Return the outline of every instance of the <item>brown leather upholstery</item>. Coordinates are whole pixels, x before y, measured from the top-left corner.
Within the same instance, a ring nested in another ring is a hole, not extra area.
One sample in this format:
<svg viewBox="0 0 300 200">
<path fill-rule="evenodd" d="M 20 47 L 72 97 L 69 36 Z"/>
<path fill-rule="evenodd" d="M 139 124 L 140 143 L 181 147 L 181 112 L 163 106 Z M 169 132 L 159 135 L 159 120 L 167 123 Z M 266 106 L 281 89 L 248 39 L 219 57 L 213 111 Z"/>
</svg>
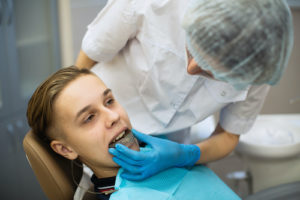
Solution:
<svg viewBox="0 0 300 200">
<path fill-rule="evenodd" d="M 31 166 L 41 186 L 47 197 L 51 200 L 69 200 L 73 199 L 73 196 L 77 187 L 72 178 L 71 169 L 71 161 L 66 159 L 59 155 L 54 152 L 49 146 L 30 131 L 26 135 L 23 141 L 23 146 Z M 82 168 L 79 166 L 73 165 L 73 174 L 75 179 L 78 184 L 82 175 Z"/>
</svg>

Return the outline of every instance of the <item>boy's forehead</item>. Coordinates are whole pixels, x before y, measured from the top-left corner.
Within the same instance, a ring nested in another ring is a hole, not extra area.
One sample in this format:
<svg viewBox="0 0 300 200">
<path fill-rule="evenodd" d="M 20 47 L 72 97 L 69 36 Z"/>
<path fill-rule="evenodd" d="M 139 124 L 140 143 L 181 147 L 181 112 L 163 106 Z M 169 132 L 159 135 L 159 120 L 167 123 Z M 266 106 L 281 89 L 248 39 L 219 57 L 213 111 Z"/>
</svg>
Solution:
<svg viewBox="0 0 300 200">
<path fill-rule="evenodd" d="M 63 89 L 62 94 L 64 94 L 66 96 L 74 96 L 76 95 L 83 96 L 83 94 L 89 94 L 90 91 L 94 90 L 99 91 L 104 90 L 107 88 L 101 79 L 94 75 L 83 75 L 72 81 Z"/>
<path fill-rule="evenodd" d="M 93 75 L 85 75 L 79 77 L 73 81 L 68 84 L 61 92 L 57 98 L 54 104 L 54 108 L 58 114 L 64 112 L 64 115 L 72 115 L 79 109 L 87 105 L 92 103 L 93 101 L 101 99 L 101 95 L 107 88 L 103 82 L 103 81 L 98 78 L 97 76 Z"/>
</svg>

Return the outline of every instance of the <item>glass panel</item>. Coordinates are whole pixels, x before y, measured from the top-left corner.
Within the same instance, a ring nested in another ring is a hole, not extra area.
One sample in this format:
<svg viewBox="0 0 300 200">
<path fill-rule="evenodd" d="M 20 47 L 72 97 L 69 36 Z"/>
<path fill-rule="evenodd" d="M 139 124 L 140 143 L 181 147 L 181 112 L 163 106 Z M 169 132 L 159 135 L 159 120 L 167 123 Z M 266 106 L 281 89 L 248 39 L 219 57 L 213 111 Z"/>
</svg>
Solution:
<svg viewBox="0 0 300 200">
<path fill-rule="evenodd" d="M 15 23 L 17 52 L 21 86 L 20 86 L 22 98 L 28 98 L 34 90 L 46 77 L 57 69 L 57 64 L 56 49 L 55 43 L 58 39 L 54 37 L 56 29 L 58 28 L 54 26 L 53 15 L 56 15 L 56 10 L 51 9 L 53 1 L 45 0 L 14 0 Z"/>
<path fill-rule="evenodd" d="M 2 96 L 1 83 L 0 84 L 0 110 L 2 108 L 3 100 L 2 101 Z"/>
</svg>

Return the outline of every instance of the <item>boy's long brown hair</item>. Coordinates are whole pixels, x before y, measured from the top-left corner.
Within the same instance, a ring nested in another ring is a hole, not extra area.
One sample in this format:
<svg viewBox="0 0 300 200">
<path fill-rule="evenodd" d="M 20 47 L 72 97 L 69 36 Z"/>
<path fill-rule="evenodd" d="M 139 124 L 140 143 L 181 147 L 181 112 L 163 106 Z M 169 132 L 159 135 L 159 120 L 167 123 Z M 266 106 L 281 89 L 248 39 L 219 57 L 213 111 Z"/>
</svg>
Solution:
<svg viewBox="0 0 300 200">
<path fill-rule="evenodd" d="M 61 92 L 70 82 L 83 75 L 94 74 L 90 70 L 86 69 L 80 69 L 74 66 L 69 67 L 60 69 L 55 73 L 50 76 L 40 85 L 38 87 L 33 94 L 29 101 L 27 111 L 27 118 L 29 126 L 32 128 L 34 134 L 38 135 L 41 139 L 49 143 L 53 139 L 54 133 L 52 133 L 51 129 L 53 125 L 53 105 L 57 97 Z"/>
</svg>

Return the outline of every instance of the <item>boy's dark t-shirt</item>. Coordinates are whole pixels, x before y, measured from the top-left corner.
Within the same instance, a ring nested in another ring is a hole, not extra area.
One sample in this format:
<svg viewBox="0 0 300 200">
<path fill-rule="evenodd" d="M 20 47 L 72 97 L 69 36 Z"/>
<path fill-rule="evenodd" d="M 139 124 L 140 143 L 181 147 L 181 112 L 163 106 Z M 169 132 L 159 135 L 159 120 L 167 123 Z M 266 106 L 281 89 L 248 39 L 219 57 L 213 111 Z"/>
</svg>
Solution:
<svg viewBox="0 0 300 200">
<path fill-rule="evenodd" d="M 115 175 L 114 177 L 102 178 L 97 178 L 94 173 L 92 177 L 91 178 L 92 183 L 93 181 L 94 187 L 94 191 L 98 193 L 96 196 L 97 196 L 97 199 L 102 200 L 109 200 L 111 194 L 114 190 L 114 188 L 116 179 Z"/>
</svg>

